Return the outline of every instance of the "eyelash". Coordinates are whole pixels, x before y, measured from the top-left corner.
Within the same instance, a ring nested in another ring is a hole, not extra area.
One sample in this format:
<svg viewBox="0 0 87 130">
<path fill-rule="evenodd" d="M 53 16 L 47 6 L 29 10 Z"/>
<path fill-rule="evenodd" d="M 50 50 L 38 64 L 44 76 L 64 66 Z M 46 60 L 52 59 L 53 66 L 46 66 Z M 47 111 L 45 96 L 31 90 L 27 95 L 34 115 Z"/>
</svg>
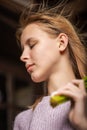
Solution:
<svg viewBox="0 0 87 130">
<path fill-rule="evenodd" d="M 34 43 L 33 45 L 29 45 L 30 49 L 32 49 L 35 45 Z"/>
<path fill-rule="evenodd" d="M 31 44 L 29 44 L 30 49 L 31 49 L 36 45 L 37 41 L 35 41 Z"/>
</svg>

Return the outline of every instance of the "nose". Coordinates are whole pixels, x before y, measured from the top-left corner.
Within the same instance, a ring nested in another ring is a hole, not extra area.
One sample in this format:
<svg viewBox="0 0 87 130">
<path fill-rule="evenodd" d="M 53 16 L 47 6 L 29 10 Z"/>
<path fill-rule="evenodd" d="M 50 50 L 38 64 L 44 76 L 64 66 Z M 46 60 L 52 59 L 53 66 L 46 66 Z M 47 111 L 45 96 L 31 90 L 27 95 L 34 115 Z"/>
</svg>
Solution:
<svg viewBox="0 0 87 130">
<path fill-rule="evenodd" d="M 22 62 L 27 62 L 27 61 L 30 57 L 29 51 L 26 49 L 22 52 L 22 56 L 21 54 L 20 59 Z"/>
</svg>

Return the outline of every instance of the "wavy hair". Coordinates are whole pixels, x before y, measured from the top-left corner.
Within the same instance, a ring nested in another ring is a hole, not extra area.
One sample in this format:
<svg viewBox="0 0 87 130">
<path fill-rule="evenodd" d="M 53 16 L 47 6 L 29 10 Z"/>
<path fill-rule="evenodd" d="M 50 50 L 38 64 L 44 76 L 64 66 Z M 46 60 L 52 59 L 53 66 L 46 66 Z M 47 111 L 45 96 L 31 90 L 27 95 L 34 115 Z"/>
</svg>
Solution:
<svg viewBox="0 0 87 130">
<path fill-rule="evenodd" d="M 17 31 L 16 35 L 18 40 L 20 41 L 20 39 L 23 29 L 28 25 L 34 23 L 38 24 L 45 31 L 50 35 L 54 37 L 57 37 L 59 33 L 63 32 L 64 33 L 68 36 L 69 40 L 68 48 L 69 54 L 70 59 L 73 71 L 77 79 L 78 78 L 83 78 L 86 74 L 86 67 L 87 63 L 86 58 L 87 60 L 85 46 L 83 44 L 84 41 L 83 38 L 76 27 L 71 23 L 70 19 L 72 15 L 72 10 L 71 12 L 69 8 L 67 10 L 67 6 L 63 6 L 66 4 L 62 3 L 55 5 L 57 6 L 49 7 L 44 2 L 41 4 L 37 4 L 29 3 L 28 5 L 22 13 L 20 19 L 20 25 Z"/>
</svg>

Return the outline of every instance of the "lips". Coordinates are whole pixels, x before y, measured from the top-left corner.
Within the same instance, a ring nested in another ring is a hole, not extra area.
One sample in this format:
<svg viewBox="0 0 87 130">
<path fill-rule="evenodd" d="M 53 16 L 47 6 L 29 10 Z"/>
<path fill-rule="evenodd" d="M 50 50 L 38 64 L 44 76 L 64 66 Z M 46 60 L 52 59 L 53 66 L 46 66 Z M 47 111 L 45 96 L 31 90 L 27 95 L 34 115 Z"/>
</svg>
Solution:
<svg viewBox="0 0 87 130">
<path fill-rule="evenodd" d="M 32 72 L 34 64 L 28 64 L 27 63 L 26 68 L 28 72 Z"/>
</svg>

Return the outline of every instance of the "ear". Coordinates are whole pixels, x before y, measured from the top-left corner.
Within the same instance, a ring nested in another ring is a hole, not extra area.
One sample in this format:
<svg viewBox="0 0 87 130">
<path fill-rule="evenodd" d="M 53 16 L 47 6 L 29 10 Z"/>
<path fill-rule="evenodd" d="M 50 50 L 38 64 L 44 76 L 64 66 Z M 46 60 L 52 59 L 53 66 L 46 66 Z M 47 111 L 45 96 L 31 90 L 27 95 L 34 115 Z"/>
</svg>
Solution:
<svg viewBox="0 0 87 130">
<path fill-rule="evenodd" d="M 62 52 L 67 48 L 68 42 L 68 36 L 64 33 L 60 33 L 57 38 L 57 42 L 58 46 L 60 52 Z"/>
</svg>

